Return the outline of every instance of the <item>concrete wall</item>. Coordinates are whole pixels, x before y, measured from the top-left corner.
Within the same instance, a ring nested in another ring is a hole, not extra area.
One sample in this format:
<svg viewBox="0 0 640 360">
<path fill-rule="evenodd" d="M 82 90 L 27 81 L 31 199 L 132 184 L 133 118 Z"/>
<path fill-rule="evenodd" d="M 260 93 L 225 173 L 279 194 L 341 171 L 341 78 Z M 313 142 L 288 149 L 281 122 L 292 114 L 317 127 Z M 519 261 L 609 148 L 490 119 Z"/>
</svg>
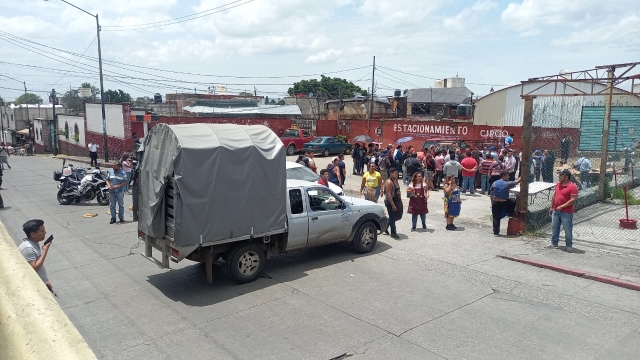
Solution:
<svg viewBox="0 0 640 360">
<path fill-rule="evenodd" d="M 60 115 L 58 118 L 58 125 L 60 129 L 64 130 L 65 123 L 67 123 L 69 127 L 69 139 L 64 136 L 59 136 L 59 141 L 65 141 L 84 148 L 86 145 L 85 118 L 83 116 L 79 116 Z M 74 136 L 74 127 L 76 125 L 78 126 L 79 134 L 79 141 L 75 141 Z"/>
<path fill-rule="evenodd" d="M 17 248 L 14 241 L 0 222 L 0 292 L 0 359 L 46 359 L 55 358 L 73 360 L 96 359 L 95 355 L 76 328 L 64 313 L 41 279 L 34 270 L 25 260 Z"/>
<path fill-rule="evenodd" d="M 125 139 L 124 116 L 124 104 L 105 104 L 107 128 L 107 135 L 122 139 Z M 87 103 L 85 108 L 86 112 L 87 125 L 86 130 L 92 132 L 102 134 L 103 132 L 102 115 L 101 104 Z"/>
<path fill-rule="evenodd" d="M 347 119 L 365 119 L 369 110 L 370 102 L 366 100 L 361 101 L 352 101 L 343 103 L 344 105 L 343 109 L 340 109 L 340 104 L 336 102 L 325 103 L 326 114 L 327 113 L 326 117 L 328 120 Z M 373 108 L 373 117 L 377 118 L 388 117 L 393 115 L 390 109 L 390 104 L 375 101 Z"/>
<path fill-rule="evenodd" d="M 263 125 L 268 127 L 272 130 L 279 136 L 283 134 L 286 129 L 291 128 L 293 121 L 288 118 L 268 118 L 264 117 L 258 118 L 241 118 L 225 117 L 221 118 L 211 117 L 170 117 L 160 116 L 159 121 L 157 122 L 149 122 L 149 130 L 158 123 L 173 124 L 213 123 L 223 123 L 245 125 Z M 139 133 L 138 136 L 142 136 Z"/>
</svg>

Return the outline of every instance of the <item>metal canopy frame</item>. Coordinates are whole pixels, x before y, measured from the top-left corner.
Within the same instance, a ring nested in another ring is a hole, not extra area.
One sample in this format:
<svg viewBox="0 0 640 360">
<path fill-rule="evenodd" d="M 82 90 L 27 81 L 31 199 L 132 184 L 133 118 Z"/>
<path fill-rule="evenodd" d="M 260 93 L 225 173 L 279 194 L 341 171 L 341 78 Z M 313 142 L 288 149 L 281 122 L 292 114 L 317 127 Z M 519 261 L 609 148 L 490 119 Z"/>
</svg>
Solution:
<svg viewBox="0 0 640 360">
<path fill-rule="evenodd" d="M 524 86 L 521 89 L 521 97 L 530 96 L 539 97 L 562 96 L 597 96 L 606 94 L 609 95 L 635 95 L 640 96 L 640 93 L 634 92 L 635 79 L 640 79 L 640 74 L 627 76 L 628 73 L 638 66 L 640 62 L 597 66 L 593 69 L 572 72 L 533 78 L 521 82 L 523 85 L 535 83 L 541 85 L 534 89 L 525 93 Z M 609 78 L 607 74 L 610 70 L 614 71 L 618 69 L 626 69 L 622 74 L 613 77 L 612 85 L 614 88 L 612 92 L 608 92 L 608 87 L 602 90 L 597 91 L 594 85 L 597 84 L 608 86 Z M 558 84 L 565 85 L 579 92 L 575 94 L 570 94 L 558 93 Z M 591 82 L 592 84 L 590 91 L 586 91 L 579 89 L 571 84 L 579 82 Z M 554 84 L 554 89 L 552 93 L 540 94 L 533 94 L 537 91 L 550 84 Z M 631 81 L 631 91 L 623 90 L 615 87 L 629 80 Z"/>
</svg>

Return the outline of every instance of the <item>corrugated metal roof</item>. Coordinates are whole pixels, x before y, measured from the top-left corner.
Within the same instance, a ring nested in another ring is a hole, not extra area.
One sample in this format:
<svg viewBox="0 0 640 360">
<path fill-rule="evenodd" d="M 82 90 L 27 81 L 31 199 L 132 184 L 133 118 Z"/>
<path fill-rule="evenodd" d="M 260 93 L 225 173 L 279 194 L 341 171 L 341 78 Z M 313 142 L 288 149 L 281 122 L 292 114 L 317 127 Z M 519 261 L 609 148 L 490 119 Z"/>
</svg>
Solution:
<svg viewBox="0 0 640 360">
<path fill-rule="evenodd" d="M 451 104 L 457 104 L 468 103 L 471 93 L 469 89 L 465 87 L 458 87 L 454 88 L 429 88 L 409 89 L 406 95 L 409 103 L 428 103 Z"/>
<path fill-rule="evenodd" d="M 204 114 L 218 113 L 223 114 L 259 114 L 282 115 L 301 115 L 300 108 L 296 105 L 259 105 L 256 107 L 246 107 L 242 108 L 240 107 L 230 108 L 218 107 L 196 106 L 191 106 L 183 107 L 183 110 L 193 113 Z"/>
<path fill-rule="evenodd" d="M 365 101 L 369 101 L 369 98 L 365 97 L 354 97 L 356 98 L 342 99 L 342 103 L 343 102 L 350 102 Z M 380 97 L 374 97 L 374 101 L 383 103 L 387 104 L 390 104 L 388 98 Z M 339 99 L 335 99 L 333 100 L 329 100 L 325 102 L 327 103 L 331 103 L 340 102 L 341 100 Z"/>
</svg>

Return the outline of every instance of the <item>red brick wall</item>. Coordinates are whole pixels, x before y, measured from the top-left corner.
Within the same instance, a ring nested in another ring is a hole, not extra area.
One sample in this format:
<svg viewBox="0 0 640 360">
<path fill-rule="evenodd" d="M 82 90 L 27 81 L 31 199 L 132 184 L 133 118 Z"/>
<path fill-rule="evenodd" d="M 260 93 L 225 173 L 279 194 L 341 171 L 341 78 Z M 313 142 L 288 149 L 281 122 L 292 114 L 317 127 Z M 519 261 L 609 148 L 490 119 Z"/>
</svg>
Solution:
<svg viewBox="0 0 640 360">
<path fill-rule="evenodd" d="M 122 139 L 117 137 L 109 136 L 108 138 L 109 156 L 110 160 L 113 159 L 119 159 L 125 153 L 132 153 L 134 149 L 134 143 L 132 139 Z M 98 157 L 104 159 L 103 138 L 103 134 L 93 132 L 87 131 L 85 136 L 87 144 L 93 142 L 99 145 L 98 152 Z M 84 156 L 88 156 L 88 149 L 83 149 Z"/>
<path fill-rule="evenodd" d="M 36 154 L 43 154 L 45 153 L 45 149 L 44 146 L 37 143 L 34 143 L 34 147 Z"/>
<path fill-rule="evenodd" d="M 77 156 L 88 157 L 89 155 L 88 149 L 78 145 L 74 140 L 70 141 L 59 139 L 58 145 L 59 149 L 59 153 L 72 156 Z"/>
</svg>

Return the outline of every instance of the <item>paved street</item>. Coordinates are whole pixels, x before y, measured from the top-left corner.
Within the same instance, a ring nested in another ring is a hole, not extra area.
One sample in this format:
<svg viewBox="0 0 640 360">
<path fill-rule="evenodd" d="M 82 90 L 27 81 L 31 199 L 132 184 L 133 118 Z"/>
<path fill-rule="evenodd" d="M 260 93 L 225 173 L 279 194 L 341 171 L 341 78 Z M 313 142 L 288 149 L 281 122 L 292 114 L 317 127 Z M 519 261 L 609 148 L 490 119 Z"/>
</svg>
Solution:
<svg viewBox="0 0 640 360">
<path fill-rule="evenodd" d="M 497 258 L 498 254 L 527 255 L 598 271 L 606 269 L 613 275 L 640 282 L 640 260 L 635 249 L 577 242 L 580 252 L 572 254 L 546 248 L 546 240 L 491 236 L 488 209 L 480 197 L 464 200 L 463 214 L 473 201 L 478 210 L 458 219 L 459 231 L 445 231 L 440 196 L 432 195 L 426 231 L 410 232 L 410 216 L 405 214 L 398 227 L 399 240 L 381 234 L 375 252 L 361 256 L 340 245 L 301 251 L 269 260 L 263 278 L 247 285 L 235 286 L 221 268 L 214 272 L 214 284 L 207 284 L 203 265 L 191 262 L 171 263 L 171 270 L 162 269 L 151 259 L 145 258 L 129 211 L 126 224 L 109 225 L 108 208 L 93 204 L 62 206 L 56 202 L 56 186 L 51 172 L 60 168 L 62 161 L 43 156 L 9 158 L 13 169 L 4 171 L 3 196 L 6 208 L 0 212 L 0 219 L 18 244 L 24 236 L 21 225 L 30 218 L 43 218 L 48 233 L 56 236 L 45 264 L 62 308 L 100 359 L 431 359 L 637 359 L 640 352 L 640 292 L 629 290 Z M 347 186 L 355 191 L 360 178 L 352 177 Z M 96 218 L 82 218 L 83 213 L 98 213 Z M 132 198 L 125 198 L 127 209 Z"/>
</svg>

